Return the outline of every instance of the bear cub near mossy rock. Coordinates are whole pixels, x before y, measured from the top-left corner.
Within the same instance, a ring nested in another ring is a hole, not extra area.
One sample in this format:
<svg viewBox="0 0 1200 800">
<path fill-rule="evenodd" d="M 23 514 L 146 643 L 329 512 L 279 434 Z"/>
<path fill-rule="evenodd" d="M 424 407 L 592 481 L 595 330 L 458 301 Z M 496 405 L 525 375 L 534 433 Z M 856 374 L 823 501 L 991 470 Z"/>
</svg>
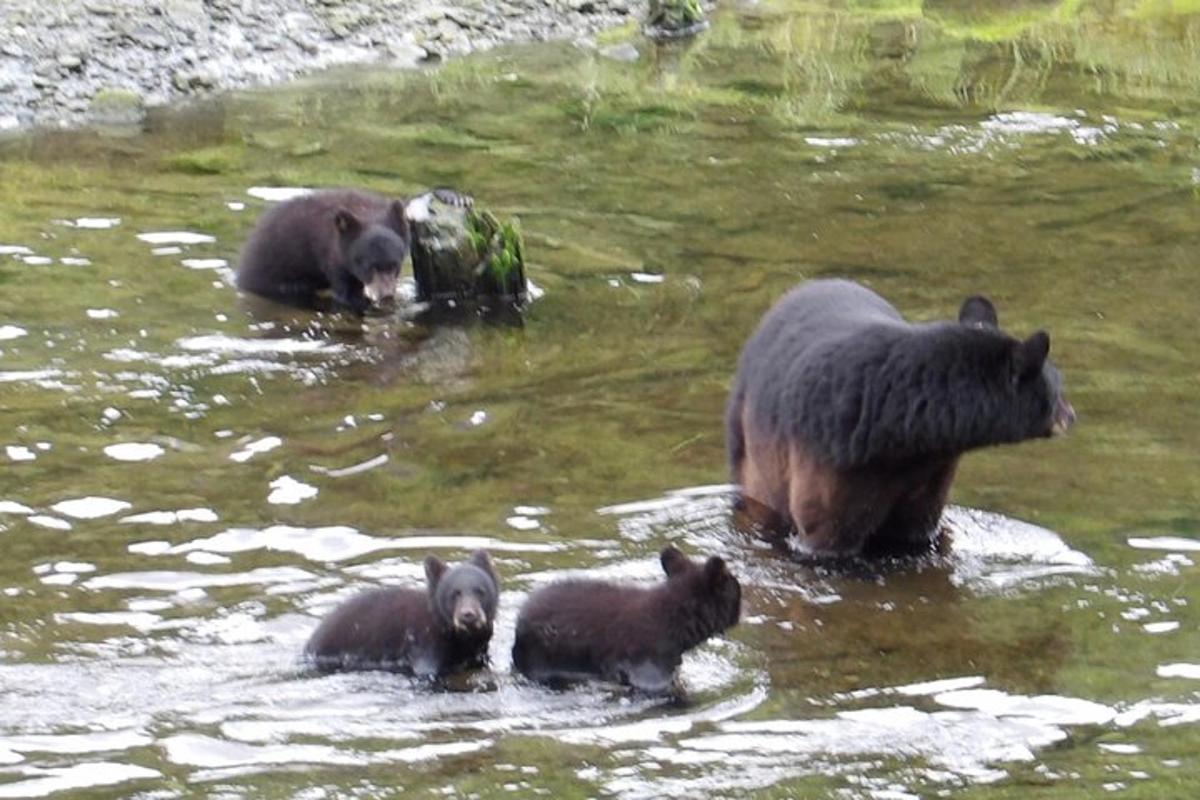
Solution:
<svg viewBox="0 0 1200 800">
<path fill-rule="evenodd" d="M 1048 359 L 1050 336 L 1041 330 L 1022 341 L 1001 332 L 993 303 L 980 296 L 964 301 L 957 321 L 911 324 L 877 293 L 846 280 L 816 280 L 790 291 L 768 312 L 742 351 L 726 414 L 728 456 L 734 481 L 740 485 L 742 507 L 772 528 L 791 533 L 797 549 L 816 556 L 926 552 L 936 543 L 939 523 L 960 455 L 972 449 L 1064 433 L 1074 420 L 1074 412 L 1063 396 L 1061 375 Z"/>
<path fill-rule="evenodd" d="M 324 190 L 288 200 L 264 213 L 244 246 L 237 271 L 237 285 L 241 289 L 285 302 L 313 306 L 320 291 L 330 289 L 335 302 L 358 313 L 394 298 L 401 265 L 409 253 L 411 238 L 405 201 L 358 190 Z"/>
<path fill-rule="evenodd" d="M 565 580 L 537 590 L 526 601 L 518 617 L 513 655 L 514 668 L 530 679 L 555 685 L 596 678 L 628 685 L 655 695 L 671 691 L 684 653 L 739 622 L 741 587 L 722 559 L 714 556 L 699 564 L 671 545 L 659 554 L 666 581 L 651 587 L 624 586 L 592 580 Z"/>
<path fill-rule="evenodd" d="M 422 677 L 442 676 L 458 670 L 485 666 L 499 598 L 499 581 L 487 551 L 477 550 L 467 561 L 451 567 L 431 554 L 424 561 L 427 589 L 384 588 L 365 592 L 342 603 L 323 620 L 306 645 L 305 653 L 319 669 L 330 671 L 362 669 L 390 670 Z"/>
</svg>

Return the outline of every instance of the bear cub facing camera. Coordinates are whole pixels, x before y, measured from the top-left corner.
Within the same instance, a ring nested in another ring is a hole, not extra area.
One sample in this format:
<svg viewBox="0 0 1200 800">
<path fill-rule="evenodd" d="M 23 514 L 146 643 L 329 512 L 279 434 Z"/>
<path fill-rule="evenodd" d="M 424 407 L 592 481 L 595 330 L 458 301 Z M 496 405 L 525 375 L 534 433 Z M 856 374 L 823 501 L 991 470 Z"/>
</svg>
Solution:
<svg viewBox="0 0 1200 800">
<path fill-rule="evenodd" d="M 790 532 L 801 551 L 818 556 L 921 552 L 937 542 L 938 526 L 960 456 L 968 450 L 1065 433 L 1075 414 L 1063 396 L 1061 375 L 1048 358 L 1050 337 L 1040 330 L 1022 341 L 999 330 L 996 309 L 986 298 L 975 296 L 964 301 L 956 321 L 909 324 L 890 303 L 864 286 L 844 280 L 817 280 L 790 291 L 767 313 L 742 352 L 726 412 L 727 447 L 733 479 L 740 485 L 743 505 L 771 527 Z"/>
<path fill-rule="evenodd" d="M 451 567 L 431 554 L 424 561 L 427 589 L 384 588 L 365 592 L 342 603 L 325 618 L 308 641 L 304 652 L 320 670 L 382 669 L 425 677 L 443 676 L 461 669 L 485 666 L 499 598 L 499 581 L 487 551 L 478 550 L 466 561 Z"/>
<path fill-rule="evenodd" d="M 595 678 L 628 685 L 655 695 L 671 691 L 684 653 L 739 622 L 741 587 L 722 559 L 714 556 L 702 563 L 693 561 L 671 545 L 659 554 L 666 580 L 652 587 L 623 586 L 594 580 L 565 580 L 537 590 L 528 598 L 518 617 L 513 654 L 514 667 L 526 677 L 543 683 L 560 684 Z"/>
<path fill-rule="evenodd" d="M 358 313 L 394 297 L 401 266 L 410 249 L 411 237 L 405 201 L 358 190 L 323 190 L 283 202 L 262 215 L 243 249 L 237 272 L 238 288 L 274 299 L 311 306 L 320 291 L 330 289 L 335 302 Z"/>
</svg>

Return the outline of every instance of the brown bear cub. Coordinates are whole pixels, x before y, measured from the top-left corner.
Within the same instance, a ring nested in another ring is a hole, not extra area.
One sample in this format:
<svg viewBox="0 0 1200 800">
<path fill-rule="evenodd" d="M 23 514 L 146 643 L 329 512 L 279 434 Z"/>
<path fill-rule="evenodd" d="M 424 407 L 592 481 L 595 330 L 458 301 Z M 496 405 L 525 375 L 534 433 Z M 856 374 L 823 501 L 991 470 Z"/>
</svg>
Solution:
<svg viewBox="0 0 1200 800">
<path fill-rule="evenodd" d="M 358 313 L 394 297 L 402 261 L 408 256 L 411 239 L 405 201 L 358 190 L 324 190 L 286 201 L 264 213 L 244 246 L 237 272 L 237 286 L 244 290 L 294 304 L 313 306 L 319 291 L 330 289 L 335 302 Z"/>
<path fill-rule="evenodd" d="M 530 679 L 555 685 L 593 678 L 629 685 L 651 694 L 670 692 L 684 652 L 738 623 L 741 597 L 740 585 L 721 558 L 715 556 L 702 563 L 692 561 L 672 545 L 667 547 L 659 555 L 667 580 L 647 589 L 590 580 L 566 580 L 539 589 L 528 598 L 518 617 L 513 655 L 514 668 Z"/>
<path fill-rule="evenodd" d="M 499 582 L 487 551 L 476 550 L 467 561 L 451 567 L 431 554 L 424 561 L 427 590 L 388 588 L 369 591 L 344 601 L 323 620 L 306 645 L 305 652 L 318 668 L 326 671 L 364 669 L 388 670 L 429 678 L 446 675 L 457 670 L 485 666 L 499 598 Z"/>
<path fill-rule="evenodd" d="M 921 552 L 932 548 L 959 457 L 970 449 L 1060 434 L 1072 424 L 1075 413 L 1063 397 L 1061 375 L 1048 359 L 1050 337 L 1042 330 L 1021 341 L 1000 331 L 994 306 L 984 297 L 967 298 L 956 321 L 910 324 L 881 296 L 860 285 L 845 280 L 817 280 L 790 291 L 768 312 L 742 352 L 726 415 L 727 442 L 731 471 L 749 511 L 764 512 L 770 526 L 791 532 L 796 548 L 815 556 Z"/>
</svg>

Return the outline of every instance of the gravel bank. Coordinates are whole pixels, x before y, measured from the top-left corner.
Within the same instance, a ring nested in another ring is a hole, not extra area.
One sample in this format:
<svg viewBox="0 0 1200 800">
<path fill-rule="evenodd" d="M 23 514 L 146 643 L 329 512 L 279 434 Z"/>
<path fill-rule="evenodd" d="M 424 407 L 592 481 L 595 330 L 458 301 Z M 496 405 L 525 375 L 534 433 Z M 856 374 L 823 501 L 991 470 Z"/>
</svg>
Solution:
<svg viewBox="0 0 1200 800">
<path fill-rule="evenodd" d="M 0 1 L 0 131 L 30 126 L 73 125 L 93 120 L 117 121 L 140 115 L 140 108 L 217 90 L 275 83 L 334 64 L 366 62 L 407 66 L 511 42 L 574 37 L 619 24 L 642 9 L 643 0 L 37 0 Z"/>
</svg>

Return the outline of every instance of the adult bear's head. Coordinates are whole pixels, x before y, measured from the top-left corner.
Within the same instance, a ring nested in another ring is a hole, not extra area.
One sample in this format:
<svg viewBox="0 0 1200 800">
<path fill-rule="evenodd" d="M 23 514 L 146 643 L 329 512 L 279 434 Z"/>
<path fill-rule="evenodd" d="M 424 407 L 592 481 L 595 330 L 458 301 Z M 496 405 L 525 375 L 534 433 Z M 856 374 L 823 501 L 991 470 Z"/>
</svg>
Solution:
<svg viewBox="0 0 1200 800">
<path fill-rule="evenodd" d="M 1049 359 L 1050 337 L 1044 330 L 1037 331 L 1024 340 L 1011 337 L 1000 330 L 995 306 L 984 296 L 971 296 L 963 302 L 959 315 L 960 324 L 980 330 L 998 341 L 1003 340 L 998 349 L 999 361 L 991 366 L 1002 373 L 998 376 L 1007 383 L 1013 412 L 1006 421 L 1012 426 L 1006 438 L 1011 441 L 1064 434 L 1075 421 L 1075 411 L 1063 394 L 1062 375 Z"/>
</svg>

